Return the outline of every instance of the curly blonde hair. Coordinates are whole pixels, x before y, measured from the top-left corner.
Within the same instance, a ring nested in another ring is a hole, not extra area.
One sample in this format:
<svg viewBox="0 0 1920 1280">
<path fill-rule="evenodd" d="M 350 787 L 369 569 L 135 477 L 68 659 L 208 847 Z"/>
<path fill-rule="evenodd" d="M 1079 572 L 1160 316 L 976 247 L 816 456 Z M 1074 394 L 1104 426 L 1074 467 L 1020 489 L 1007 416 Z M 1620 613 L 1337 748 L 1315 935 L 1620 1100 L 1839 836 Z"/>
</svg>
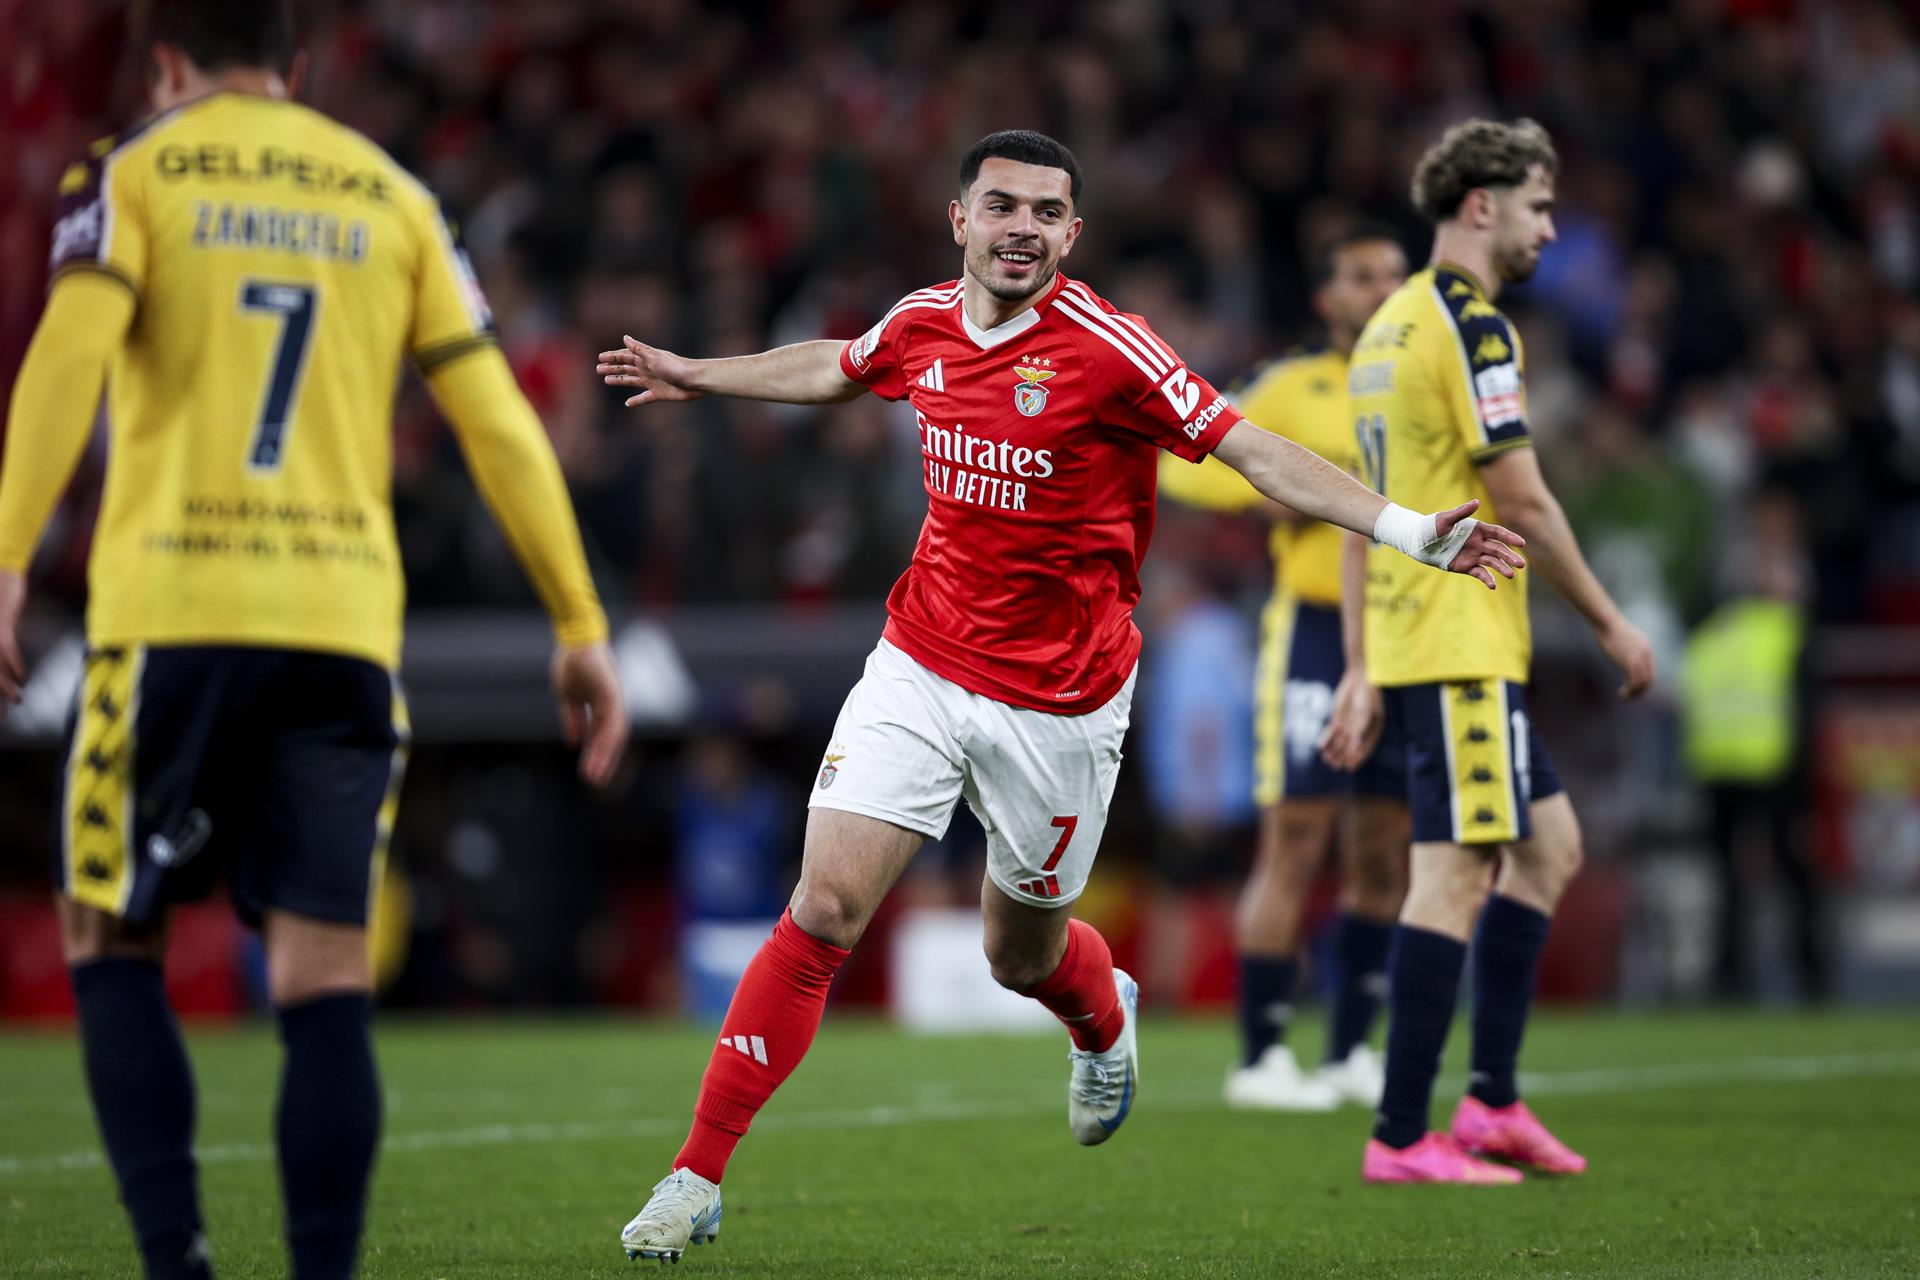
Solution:
<svg viewBox="0 0 1920 1280">
<path fill-rule="evenodd" d="M 1435 224 L 1454 217 L 1467 194 L 1477 188 L 1514 187 L 1523 183 L 1534 166 L 1541 166 L 1550 177 L 1557 171 L 1557 155 L 1546 129 L 1528 117 L 1510 123 L 1476 118 L 1452 126 L 1426 151 L 1416 167 L 1411 184 L 1411 200 L 1417 212 Z"/>
</svg>

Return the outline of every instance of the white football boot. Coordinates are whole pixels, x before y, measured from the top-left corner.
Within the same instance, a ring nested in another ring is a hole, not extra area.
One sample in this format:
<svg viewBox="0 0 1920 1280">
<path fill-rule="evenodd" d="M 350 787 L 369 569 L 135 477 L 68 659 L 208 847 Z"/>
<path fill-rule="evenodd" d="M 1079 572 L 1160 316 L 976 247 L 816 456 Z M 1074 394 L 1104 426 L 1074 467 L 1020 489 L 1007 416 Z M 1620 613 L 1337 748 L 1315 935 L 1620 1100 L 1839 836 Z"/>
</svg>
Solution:
<svg viewBox="0 0 1920 1280">
<path fill-rule="evenodd" d="M 623 1230 L 620 1241 L 629 1259 L 646 1258 L 678 1263 L 688 1244 L 706 1244 L 716 1240 L 723 1210 L 720 1186 L 682 1167 L 658 1183 L 645 1207 Z"/>
<path fill-rule="evenodd" d="M 1302 1112 L 1324 1112 L 1336 1109 L 1341 1099 L 1330 1085 L 1301 1070 L 1290 1049 L 1282 1042 L 1268 1047 L 1252 1065 L 1230 1069 L 1225 1082 L 1225 1100 L 1230 1107 Z"/>
<path fill-rule="evenodd" d="M 1120 1035 L 1107 1051 L 1098 1053 L 1076 1049 L 1070 1052 L 1069 1123 L 1075 1138 L 1083 1145 L 1097 1145 L 1107 1140 L 1120 1126 L 1129 1113 L 1138 1086 L 1137 1017 L 1138 988 L 1133 978 L 1116 967 L 1113 976 L 1125 1020 Z"/>
<path fill-rule="evenodd" d="M 1328 1086 L 1342 1103 L 1354 1104 L 1377 1109 L 1384 1089 L 1384 1067 L 1380 1055 L 1368 1045 L 1363 1043 L 1355 1046 L 1344 1060 L 1324 1063 L 1316 1070 L 1314 1078 Z"/>
</svg>

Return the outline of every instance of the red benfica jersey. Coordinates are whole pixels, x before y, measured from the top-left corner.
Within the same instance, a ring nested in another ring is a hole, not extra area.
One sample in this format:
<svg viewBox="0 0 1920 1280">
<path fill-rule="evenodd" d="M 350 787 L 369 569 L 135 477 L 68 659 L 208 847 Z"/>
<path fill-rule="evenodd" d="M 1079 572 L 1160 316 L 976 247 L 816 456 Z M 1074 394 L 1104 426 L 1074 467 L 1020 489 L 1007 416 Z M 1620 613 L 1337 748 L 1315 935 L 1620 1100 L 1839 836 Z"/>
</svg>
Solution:
<svg viewBox="0 0 1920 1280">
<path fill-rule="evenodd" d="M 1139 596 L 1139 569 L 1154 527 L 1157 449 L 1200 462 L 1241 415 L 1205 380 L 1191 373 L 1140 317 L 1120 313 L 1083 284 L 1059 275 L 1036 306 L 992 330 L 980 330 L 964 314 L 960 281 L 911 293 L 840 354 L 844 373 L 886 399 L 911 401 L 922 449 L 929 511 L 909 567 L 889 595 L 886 638 L 929 670 L 973 692 L 1012 705 L 1062 714 L 1083 714 L 1104 705 L 1122 687 L 1136 663 L 1142 639 L 1130 616 Z"/>
</svg>

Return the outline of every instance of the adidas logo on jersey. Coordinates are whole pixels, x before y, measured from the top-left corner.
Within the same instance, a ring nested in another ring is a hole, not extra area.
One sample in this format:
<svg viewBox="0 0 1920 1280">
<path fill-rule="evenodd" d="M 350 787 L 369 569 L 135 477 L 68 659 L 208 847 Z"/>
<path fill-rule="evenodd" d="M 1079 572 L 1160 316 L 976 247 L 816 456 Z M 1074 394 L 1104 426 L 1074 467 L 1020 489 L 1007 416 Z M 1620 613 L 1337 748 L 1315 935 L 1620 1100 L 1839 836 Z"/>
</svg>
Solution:
<svg viewBox="0 0 1920 1280">
<path fill-rule="evenodd" d="M 723 1035 L 718 1042 L 723 1046 L 730 1046 L 742 1054 L 750 1057 L 762 1065 L 768 1064 L 765 1041 L 759 1036 L 734 1035 L 730 1036 Z"/>
<path fill-rule="evenodd" d="M 917 381 L 916 385 L 934 391 L 945 392 L 943 367 L 940 359 L 936 359 L 932 365 L 925 371 Z"/>
</svg>

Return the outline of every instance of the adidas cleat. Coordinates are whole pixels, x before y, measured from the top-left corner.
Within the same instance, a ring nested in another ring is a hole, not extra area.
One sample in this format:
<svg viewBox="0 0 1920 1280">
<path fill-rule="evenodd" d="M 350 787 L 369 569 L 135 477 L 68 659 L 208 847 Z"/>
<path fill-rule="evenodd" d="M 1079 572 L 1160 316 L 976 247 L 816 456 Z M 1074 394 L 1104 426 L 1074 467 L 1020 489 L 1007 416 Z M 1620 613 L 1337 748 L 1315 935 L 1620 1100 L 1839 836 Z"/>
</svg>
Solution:
<svg viewBox="0 0 1920 1280">
<path fill-rule="evenodd" d="M 716 1241 L 723 1210 L 720 1187 L 687 1169 L 677 1169 L 656 1185 L 644 1209 L 622 1230 L 621 1243 L 629 1260 L 645 1258 L 677 1263 L 689 1244 L 698 1245 Z"/>
<path fill-rule="evenodd" d="M 1112 971 L 1124 1018 L 1121 1034 L 1107 1051 L 1097 1052 L 1076 1049 L 1070 1052 L 1069 1123 L 1075 1137 L 1083 1146 L 1104 1143 L 1120 1126 L 1129 1113 L 1138 1086 L 1137 1020 L 1138 987 L 1133 978 L 1117 967 Z"/>
</svg>

